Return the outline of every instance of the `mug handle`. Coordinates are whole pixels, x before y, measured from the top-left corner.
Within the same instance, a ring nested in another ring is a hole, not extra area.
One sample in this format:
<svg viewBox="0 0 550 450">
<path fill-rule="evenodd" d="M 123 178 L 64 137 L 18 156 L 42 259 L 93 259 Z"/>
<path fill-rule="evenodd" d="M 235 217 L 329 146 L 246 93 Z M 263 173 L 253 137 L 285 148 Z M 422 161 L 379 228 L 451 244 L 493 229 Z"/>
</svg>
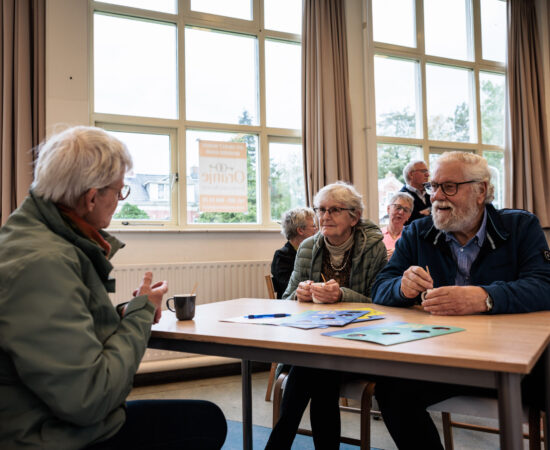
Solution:
<svg viewBox="0 0 550 450">
<path fill-rule="evenodd" d="M 175 312 L 175 309 L 172 309 L 170 306 L 169 302 L 170 300 L 174 300 L 174 297 L 171 297 L 166 300 L 166 305 L 169 310 L 173 312 Z M 175 308 L 175 305 L 174 306 Z"/>
</svg>

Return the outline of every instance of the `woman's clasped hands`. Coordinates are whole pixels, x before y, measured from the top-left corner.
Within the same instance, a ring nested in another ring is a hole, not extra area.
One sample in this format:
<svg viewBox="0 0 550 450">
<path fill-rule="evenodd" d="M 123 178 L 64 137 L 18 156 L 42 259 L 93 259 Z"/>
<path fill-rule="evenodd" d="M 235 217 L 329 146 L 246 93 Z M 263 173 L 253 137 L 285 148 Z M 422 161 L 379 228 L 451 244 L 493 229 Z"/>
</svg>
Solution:
<svg viewBox="0 0 550 450">
<path fill-rule="evenodd" d="M 300 282 L 296 291 L 296 299 L 300 302 L 331 303 L 335 303 L 341 300 L 342 296 L 342 292 L 340 289 L 339 283 L 333 279 L 331 279 L 326 282 L 320 282 L 316 283 L 311 280 Z"/>
</svg>

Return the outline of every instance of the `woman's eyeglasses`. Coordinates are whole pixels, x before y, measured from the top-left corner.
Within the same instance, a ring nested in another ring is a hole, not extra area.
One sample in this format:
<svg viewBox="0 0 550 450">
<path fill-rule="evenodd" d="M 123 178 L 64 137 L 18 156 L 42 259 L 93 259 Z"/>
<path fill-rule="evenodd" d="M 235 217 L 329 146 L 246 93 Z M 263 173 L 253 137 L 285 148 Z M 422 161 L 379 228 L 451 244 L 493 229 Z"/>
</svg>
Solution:
<svg viewBox="0 0 550 450">
<path fill-rule="evenodd" d="M 320 217 L 324 216 L 328 211 L 329 216 L 335 217 L 340 215 L 344 211 L 352 211 L 355 209 L 353 208 L 333 207 L 327 208 L 329 209 L 322 207 L 315 207 L 317 208 L 313 208 L 314 212 Z"/>
<path fill-rule="evenodd" d="M 413 210 L 410 208 L 406 207 L 399 204 L 391 204 L 391 207 L 395 209 L 397 212 L 402 211 L 406 214 L 410 213 Z"/>
</svg>

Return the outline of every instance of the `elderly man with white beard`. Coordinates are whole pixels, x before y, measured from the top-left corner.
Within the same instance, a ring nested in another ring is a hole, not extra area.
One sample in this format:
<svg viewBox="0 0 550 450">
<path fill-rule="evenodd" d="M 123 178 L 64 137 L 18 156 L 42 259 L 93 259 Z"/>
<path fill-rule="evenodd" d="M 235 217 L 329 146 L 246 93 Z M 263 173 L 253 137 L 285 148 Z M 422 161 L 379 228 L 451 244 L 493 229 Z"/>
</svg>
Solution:
<svg viewBox="0 0 550 450">
<path fill-rule="evenodd" d="M 507 209 L 497 210 L 491 205 L 494 191 L 487 162 L 483 157 L 471 153 L 450 152 L 444 154 L 436 161 L 431 182 L 424 184 L 432 203 L 432 216 L 417 220 L 407 227 L 397 242 L 394 254 L 387 266 L 379 273 L 372 291 L 374 303 L 405 307 L 420 303 L 426 312 L 435 315 L 454 315 L 520 313 L 550 309 L 550 251 L 538 219 L 528 211 Z M 377 381 L 375 393 L 386 425 L 399 449 L 443 449 L 438 433 L 426 409 L 430 405 L 456 395 L 466 394 L 495 395 L 494 391 L 435 383 L 386 378 Z M 543 388 L 542 370 L 537 365 L 531 374 L 523 379 L 522 392 L 524 401 L 536 403 L 542 410 Z"/>
</svg>

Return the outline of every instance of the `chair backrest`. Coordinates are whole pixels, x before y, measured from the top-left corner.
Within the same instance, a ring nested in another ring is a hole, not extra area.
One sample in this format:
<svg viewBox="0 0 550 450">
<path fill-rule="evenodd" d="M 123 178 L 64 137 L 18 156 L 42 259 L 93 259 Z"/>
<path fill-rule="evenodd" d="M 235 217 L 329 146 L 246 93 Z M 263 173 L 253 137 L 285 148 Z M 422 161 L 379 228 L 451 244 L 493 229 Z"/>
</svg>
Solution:
<svg viewBox="0 0 550 450">
<path fill-rule="evenodd" d="M 274 289 L 272 278 L 270 274 L 266 275 L 265 274 L 265 279 L 268 292 L 268 295 L 270 299 L 276 299 L 276 295 Z"/>
</svg>

